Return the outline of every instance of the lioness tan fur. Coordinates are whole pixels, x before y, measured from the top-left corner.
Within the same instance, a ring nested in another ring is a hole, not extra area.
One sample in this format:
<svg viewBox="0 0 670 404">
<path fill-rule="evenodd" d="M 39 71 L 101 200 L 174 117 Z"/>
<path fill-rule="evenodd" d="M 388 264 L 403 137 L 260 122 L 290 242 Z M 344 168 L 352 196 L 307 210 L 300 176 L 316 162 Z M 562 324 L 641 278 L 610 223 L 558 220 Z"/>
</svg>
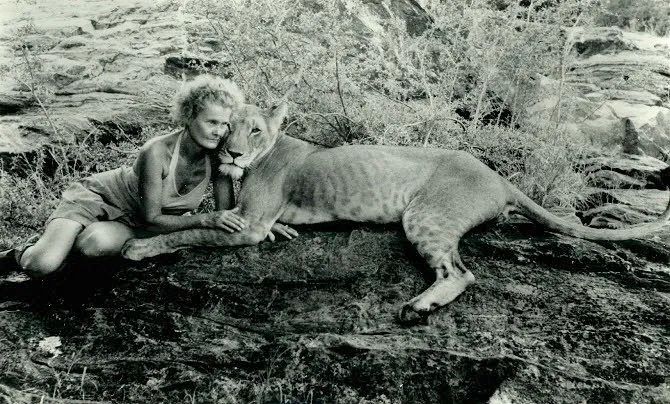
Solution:
<svg viewBox="0 0 670 404">
<path fill-rule="evenodd" d="M 562 220 L 535 203 L 508 181 L 466 152 L 440 149 L 357 145 L 323 149 L 280 133 L 280 127 L 288 107 L 283 103 L 273 113 L 265 114 L 257 107 L 249 106 L 233 120 L 233 132 L 222 145 L 220 171 L 239 179 L 245 173 L 237 204 L 240 213 L 249 223 L 243 231 L 232 233 L 216 230 L 196 229 L 129 241 L 122 252 L 125 257 L 136 260 L 192 246 L 228 246 L 257 244 L 264 239 L 275 221 L 290 224 L 305 224 L 341 220 L 384 223 L 401 222 L 408 239 L 436 272 L 436 280 L 428 289 L 405 304 L 402 311 L 403 317 L 412 312 L 423 315 L 454 300 L 476 278 L 463 264 L 458 253 L 458 243 L 462 236 L 472 228 L 503 213 L 514 210 L 540 223 L 553 231 L 587 239 L 602 240 L 617 240 L 641 237 L 660 228 L 670 216 L 670 205 L 658 220 L 649 224 L 616 230 L 593 229 Z"/>
</svg>

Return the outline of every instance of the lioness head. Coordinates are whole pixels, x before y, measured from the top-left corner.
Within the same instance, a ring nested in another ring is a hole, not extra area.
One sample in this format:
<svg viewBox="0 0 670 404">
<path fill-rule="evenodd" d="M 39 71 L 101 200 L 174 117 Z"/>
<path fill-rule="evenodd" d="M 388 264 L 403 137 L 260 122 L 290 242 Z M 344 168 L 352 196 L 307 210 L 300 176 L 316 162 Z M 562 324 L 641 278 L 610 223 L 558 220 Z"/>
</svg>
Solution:
<svg viewBox="0 0 670 404">
<path fill-rule="evenodd" d="M 231 124 L 232 132 L 220 146 L 219 157 L 221 164 L 218 169 L 222 174 L 227 175 L 235 179 L 241 178 L 245 170 L 272 148 L 279 135 L 280 126 L 286 115 L 287 111 L 287 104 L 283 102 L 269 113 L 253 105 L 246 105 L 232 117 Z"/>
</svg>

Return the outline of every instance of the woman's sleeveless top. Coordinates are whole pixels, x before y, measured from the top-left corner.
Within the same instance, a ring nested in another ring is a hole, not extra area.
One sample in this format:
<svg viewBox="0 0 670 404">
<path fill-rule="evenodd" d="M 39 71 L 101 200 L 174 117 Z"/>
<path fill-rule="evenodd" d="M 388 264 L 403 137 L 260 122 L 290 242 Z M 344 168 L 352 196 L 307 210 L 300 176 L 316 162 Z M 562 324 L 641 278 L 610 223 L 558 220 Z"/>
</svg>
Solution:
<svg viewBox="0 0 670 404">
<path fill-rule="evenodd" d="M 209 157 L 205 156 L 205 176 L 202 181 L 186 194 L 180 195 L 177 189 L 176 182 L 176 178 L 175 174 L 180 150 L 181 139 L 184 131 L 179 136 L 171 158 L 170 164 L 167 176 L 163 179 L 162 209 L 169 211 L 188 211 L 196 209 L 202 201 L 211 177 L 211 167 Z"/>
<path fill-rule="evenodd" d="M 113 170 L 95 174 L 86 179 L 87 187 L 103 197 L 104 202 L 120 209 L 134 217 L 140 217 L 141 198 L 139 192 L 139 179 L 132 167 L 124 166 Z M 179 194 L 176 185 L 176 171 L 183 132 L 179 136 L 173 151 L 167 176 L 163 179 L 161 205 L 163 213 L 178 215 L 196 209 L 202 201 L 211 177 L 211 169 L 209 157 L 205 157 L 205 176 L 201 182 L 189 192 L 183 195 Z"/>
</svg>

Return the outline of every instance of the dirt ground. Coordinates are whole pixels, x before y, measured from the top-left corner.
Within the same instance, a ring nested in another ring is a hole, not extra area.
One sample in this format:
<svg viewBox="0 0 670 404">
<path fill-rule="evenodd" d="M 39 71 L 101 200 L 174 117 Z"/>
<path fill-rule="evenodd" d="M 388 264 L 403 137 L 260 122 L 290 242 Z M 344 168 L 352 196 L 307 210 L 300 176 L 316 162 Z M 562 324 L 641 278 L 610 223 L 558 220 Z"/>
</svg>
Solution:
<svg viewBox="0 0 670 404">
<path fill-rule="evenodd" d="M 472 403 L 670 403 L 670 250 L 668 240 L 595 243 L 544 233 L 534 225 L 522 222 L 490 225 L 465 237 L 460 248 L 466 265 L 474 272 L 478 281 L 453 304 L 431 316 L 425 324 L 400 324 L 395 317 L 401 304 L 426 288 L 432 276 L 396 227 L 359 226 L 302 228 L 299 239 L 243 248 L 189 250 L 139 263 L 118 260 L 74 262 L 66 273 L 43 281 L 0 280 L 0 402 L 18 403 L 136 402 L 307 403 L 409 403 L 413 402 Z"/>
</svg>

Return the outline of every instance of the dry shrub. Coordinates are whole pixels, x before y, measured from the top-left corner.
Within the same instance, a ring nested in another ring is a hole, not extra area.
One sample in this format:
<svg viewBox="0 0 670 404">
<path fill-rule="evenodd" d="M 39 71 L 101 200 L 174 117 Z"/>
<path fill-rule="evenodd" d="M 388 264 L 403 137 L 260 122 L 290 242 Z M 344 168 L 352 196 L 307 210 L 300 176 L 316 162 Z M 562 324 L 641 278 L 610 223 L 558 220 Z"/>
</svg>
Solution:
<svg viewBox="0 0 670 404">
<path fill-rule="evenodd" d="M 429 3 L 427 7 L 432 22 L 422 34 L 409 33 L 403 20 L 396 18 L 358 20 L 369 8 L 361 2 L 257 0 L 221 3 L 211 0 L 197 0 L 188 11 L 199 23 L 188 27 L 192 46 L 187 50 L 197 57 L 214 57 L 231 62 L 226 69 L 244 89 L 250 101 L 268 107 L 274 104 L 293 86 L 288 134 L 329 146 L 347 143 L 390 144 L 409 146 L 455 148 L 469 150 L 516 183 L 537 201 L 546 205 L 569 205 L 582 188 L 573 167 L 578 154 L 565 153 L 574 139 L 562 139 L 561 112 L 557 111 L 547 129 L 524 128 L 522 112 L 527 103 L 538 100 L 537 88 L 530 84 L 531 78 L 544 75 L 562 79 L 571 54 L 565 28 L 590 23 L 595 3 L 582 1 L 540 2 L 524 6 L 512 1 L 462 1 Z M 219 38 L 220 51 L 206 54 L 199 53 L 200 38 Z M 560 99 L 567 89 L 558 85 L 554 94 L 542 94 Z"/>
</svg>

